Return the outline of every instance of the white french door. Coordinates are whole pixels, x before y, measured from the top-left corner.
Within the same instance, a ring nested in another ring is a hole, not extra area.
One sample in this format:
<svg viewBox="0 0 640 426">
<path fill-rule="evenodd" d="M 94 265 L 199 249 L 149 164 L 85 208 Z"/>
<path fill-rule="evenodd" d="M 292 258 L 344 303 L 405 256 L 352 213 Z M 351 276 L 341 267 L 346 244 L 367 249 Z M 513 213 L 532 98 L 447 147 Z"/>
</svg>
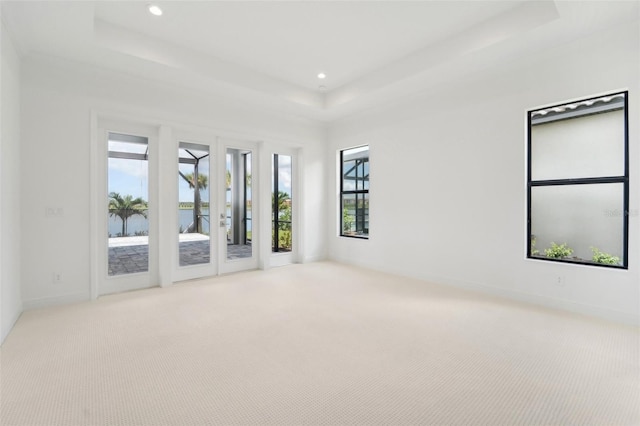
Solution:
<svg viewBox="0 0 640 426">
<path fill-rule="evenodd" d="M 129 123 L 125 121 L 100 118 L 94 115 L 92 150 L 92 183 L 97 189 L 92 196 L 92 254 L 92 297 L 161 285 L 166 286 L 174 282 L 257 268 L 259 246 L 257 144 L 245 141 L 219 140 L 214 136 L 177 132 L 170 127 Z"/>
<path fill-rule="evenodd" d="M 94 277 L 98 283 L 91 288 L 94 296 L 155 286 L 158 281 L 158 172 L 157 165 L 158 127 L 102 120 L 98 123 L 94 144 L 94 181 L 98 184 L 93 204 L 94 232 Z"/>
<path fill-rule="evenodd" d="M 175 266 L 173 281 L 178 281 L 216 275 L 218 270 L 219 256 L 217 241 L 219 229 L 217 219 L 218 212 L 216 198 L 219 191 L 216 171 L 219 166 L 219 160 L 215 142 L 202 142 L 206 138 L 193 139 L 177 138 L 177 168 L 175 176 L 177 183 L 174 211 L 175 217 L 173 262 Z"/>
</svg>

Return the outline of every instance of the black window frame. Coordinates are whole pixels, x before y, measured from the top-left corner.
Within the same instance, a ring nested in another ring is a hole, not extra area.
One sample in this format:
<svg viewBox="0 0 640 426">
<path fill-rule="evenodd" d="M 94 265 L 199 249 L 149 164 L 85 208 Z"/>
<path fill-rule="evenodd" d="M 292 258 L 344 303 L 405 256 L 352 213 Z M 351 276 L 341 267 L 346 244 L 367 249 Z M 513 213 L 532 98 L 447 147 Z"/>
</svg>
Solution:
<svg viewBox="0 0 640 426">
<path fill-rule="evenodd" d="M 345 172 L 344 167 L 344 152 L 366 147 L 367 153 L 366 163 L 368 163 L 370 169 L 370 146 L 366 144 L 340 150 L 340 184 L 339 203 L 340 207 L 339 212 L 340 231 L 339 235 L 342 237 L 362 239 L 364 240 L 369 239 L 369 235 L 370 231 L 368 225 L 365 229 L 364 227 L 369 221 L 369 188 L 365 189 L 363 184 L 362 189 L 358 189 L 356 184 L 356 190 L 344 190 L 344 183 Z M 358 197 L 362 196 L 364 200 L 366 194 L 367 211 L 366 215 L 362 215 L 362 226 L 363 230 L 366 229 L 366 234 L 357 234 L 359 219 L 359 215 L 356 213 L 355 217 L 356 223 L 356 234 L 345 233 L 344 228 L 344 219 L 343 212 L 345 207 L 344 204 L 344 195 L 354 195 L 356 202 L 356 212 L 357 209 Z M 367 175 L 365 180 L 369 181 L 369 175 Z"/>
<path fill-rule="evenodd" d="M 566 102 L 527 111 L 527 259 L 557 262 L 578 265 L 584 265 L 628 270 L 629 222 L 629 137 L 629 91 L 620 91 L 608 94 L 586 98 L 571 102 Z M 572 259 L 558 259 L 532 255 L 532 219 L 531 215 L 532 203 L 532 187 L 568 185 L 603 184 L 610 184 L 619 183 L 623 184 L 623 210 L 622 214 L 623 226 L 623 257 L 621 265 L 612 265 Z M 532 128 L 534 126 L 532 114 L 544 110 L 549 111 L 547 121 L 564 120 L 579 116 L 592 115 L 613 110 L 611 109 L 604 111 L 580 111 L 580 104 L 591 101 L 595 101 L 605 98 L 621 96 L 625 96 L 622 107 L 624 120 L 624 138 L 623 161 L 624 175 L 610 176 L 533 180 L 532 175 Z M 561 112 L 556 112 L 552 110 L 572 105 L 577 105 L 576 112 L 567 114 L 563 117 Z M 558 117 L 553 120 L 554 114 Z"/>
<path fill-rule="evenodd" d="M 293 234 L 293 205 L 290 206 L 291 212 L 291 219 L 287 221 L 280 218 L 279 193 L 279 157 L 283 156 L 291 158 L 291 171 L 293 171 L 293 159 L 291 155 L 283 154 L 273 153 L 272 158 L 273 187 L 272 188 L 272 211 L 271 215 L 272 227 L 272 253 L 289 253 L 293 252 L 293 240 L 291 248 L 288 249 L 280 246 L 280 231 L 284 231 L 287 225 L 292 236 Z M 289 194 L 290 200 L 293 200 L 293 194 Z"/>
</svg>

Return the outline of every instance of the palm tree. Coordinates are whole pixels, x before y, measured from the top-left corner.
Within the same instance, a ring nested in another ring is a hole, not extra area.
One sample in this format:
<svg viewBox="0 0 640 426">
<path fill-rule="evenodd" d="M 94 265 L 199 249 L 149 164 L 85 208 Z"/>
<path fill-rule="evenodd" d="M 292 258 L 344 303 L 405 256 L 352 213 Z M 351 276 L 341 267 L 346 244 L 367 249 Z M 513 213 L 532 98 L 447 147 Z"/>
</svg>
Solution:
<svg viewBox="0 0 640 426">
<path fill-rule="evenodd" d="M 281 249 L 291 249 L 291 245 L 290 241 L 291 237 L 291 196 L 286 192 L 282 191 L 278 191 L 276 201 L 275 195 L 272 191 L 272 219 L 273 223 L 272 234 L 273 238 L 272 241 L 274 251 L 278 251 Z"/>
<path fill-rule="evenodd" d="M 190 188 L 194 190 L 194 219 L 193 224 L 189 227 L 188 232 L 193 232 L 202 233 L 202 223 L 201 204 L 200 189 L 206 189 L 208 185 L 208 178 L 206 174 L 200 174 L 196 171 L 193 173 L 184 174 L 179 171 L 179 175 L 188 183 Z"/>
<path fill-rule="evenodd" d="M 277 205 L 279 217 L 280 219 L 284 216 L 288 216 L 290 221 L 291 206 L 291 202 L 290 195 L 286 192 L 282 191 L 278 191 L 278 196 Z M 272 205 L 274 201 L 274 195 L 272 192 Z"/>
<path fill-rule="evenodd" d="M 121 236 L 127 236 L 127 222 L 129 218 L 136 215 L 140 215 L 147 219 L 146 209 L 147 211 L 148 205 L 140 196 L 134 199 L 132 195 L 121 196 L 118 192 L 111 192 L 109 195 L 109 201 L 108 208 L 110 216 L 116 216 L 121 218 L 122 222 L 122 231 Z"/>
<path fill-rule="evenodd" d="M 198 188 L 205 189 L 207 188 L 208 184 L 208 179 L 207 175 L 203 174 L 198 174 Z M 180 173 L 181 177 L 188 183 L 191 189 L 195 189 L 193 173 L 184 174 Z"/>
</svg>

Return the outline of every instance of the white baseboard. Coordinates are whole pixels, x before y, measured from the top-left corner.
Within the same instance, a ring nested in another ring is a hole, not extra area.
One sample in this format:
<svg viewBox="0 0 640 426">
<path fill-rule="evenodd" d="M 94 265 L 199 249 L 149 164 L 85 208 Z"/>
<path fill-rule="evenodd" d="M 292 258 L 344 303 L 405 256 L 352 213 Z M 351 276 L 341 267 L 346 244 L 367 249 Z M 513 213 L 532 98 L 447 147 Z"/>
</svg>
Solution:
<svg viewBox="0 0 640 426">
<path fill-rule="evenodd" d="M 89 292 L 84 292 L 80 293 L 75 293 L 52 297 L 41 298 L 28 300 L 23 301 L 24 310 L 29 310 L 52 306 L 89 301 L 91 300 Z"/>
<path fill-rule="evenodd" d="M 447 285 L 507 299 L 544 307 L 571 312 L 607 320 L 618 323 L 635 326 L 640 326 L 640 316 L 635 316 L 627 313 L 567 300 L 557 299 L 546 296 L 527 293 L 501 288 L 494 287 L 474 282 L 455 280 L 439 276 L 410 276 L 412 278 L 443 285 Z M 90 300 L 90 293 L 77 293 L 60 296 L 23 301 L 23 309 L 28 310 L 51 306 L 81 302 Z M 305 264 L 328 260 L 323 256 L 311 256 L 304 259 Z M 380 269 L 373 266 L 359 262 L 357 264 L 339 261 L 337 262 L 361 267 L 374 270 Z M 383 272 L 404 276 L 407 276 L 400 271 L 381 270 Z M 11 329 L 19 317 L 22 311 L 17 312 L 9 330 Z M 6 335 L 2 335 L 0 342 L 5 340 Z M 6 331 L 7 336 L 10 331 Z"/>
<path fill-rule="evenodd" d="M 23 311 L 23 307 L 21 305 L 11 316 L 9 320 L 9 324 L 8 324 L 3 327 L 2 333 L 0 336 L 0 347 L 10 333 Z"/>
<path fill-rule="evenodd" d="M 323 261 L 328 260 L 326 256 L 322 255 L 317 255 L 315 256 L 305 256 L 303 260 L 303 263 L 310 263 Z"/>
<path fill-rule="evenodd" d="M 366 264 L 365 262 L 357 262 L 353 263 L 337 260 L 338 262 L 401 276 L 405 276 L 437 284 L 447 285 L 476 292 L 543 307 L 575 313 L 606 320 L 622 324 L 636 326 L 640 326 L 640 314 L 636 315 L 572 301 L 554 298 L 550 297 L 490 286 L 475 282 L 455 280 L 446 277 L 429 275 L 424 275 L 418 276 L 408 275 L 402 271 L 381 269 L 373 265 Z"/>
<path fill-rule="evenodd" d="M 546 296 L 526 293 L 508 289 L 498 288 L 477 283 L 457 281 L 440 278 L 429 278 L 428 281 L 449 285 L 503 298 L 548 308 L 566 311 L 607 320 L 610 321 L 627 325 L 640 326 L 640 316 L 636 316 L 626 313 L 573 301 L 553 298 Z"/>
</svg>

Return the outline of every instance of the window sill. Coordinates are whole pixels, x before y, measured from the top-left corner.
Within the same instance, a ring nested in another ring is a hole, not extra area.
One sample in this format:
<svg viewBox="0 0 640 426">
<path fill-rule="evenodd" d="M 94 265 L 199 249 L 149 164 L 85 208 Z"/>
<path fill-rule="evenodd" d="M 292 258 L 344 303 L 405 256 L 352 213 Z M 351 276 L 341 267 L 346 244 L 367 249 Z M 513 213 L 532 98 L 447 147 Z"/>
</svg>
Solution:
<svg viewBox="0 0 640 426">
<path fill-rule="evenodd" d="M 599 268 L 604 268 L 620 270 L 628 270 L 628 266 L 617 264 L 605 264 L 579 258 L 569 258 L 561 259 L 549 258 L 545 256 L 528 256 L 527 259 L 529 260 L 544 261 L 567 264 L 596 267 Z"/>
<path fill-rule="evenodd" d="M 354 239 L 367 240 L 368 240 L 370 236 L 366 235 L 348 234 L 342 234 L 338 236 L 341 237 Z"/>
</svg>

